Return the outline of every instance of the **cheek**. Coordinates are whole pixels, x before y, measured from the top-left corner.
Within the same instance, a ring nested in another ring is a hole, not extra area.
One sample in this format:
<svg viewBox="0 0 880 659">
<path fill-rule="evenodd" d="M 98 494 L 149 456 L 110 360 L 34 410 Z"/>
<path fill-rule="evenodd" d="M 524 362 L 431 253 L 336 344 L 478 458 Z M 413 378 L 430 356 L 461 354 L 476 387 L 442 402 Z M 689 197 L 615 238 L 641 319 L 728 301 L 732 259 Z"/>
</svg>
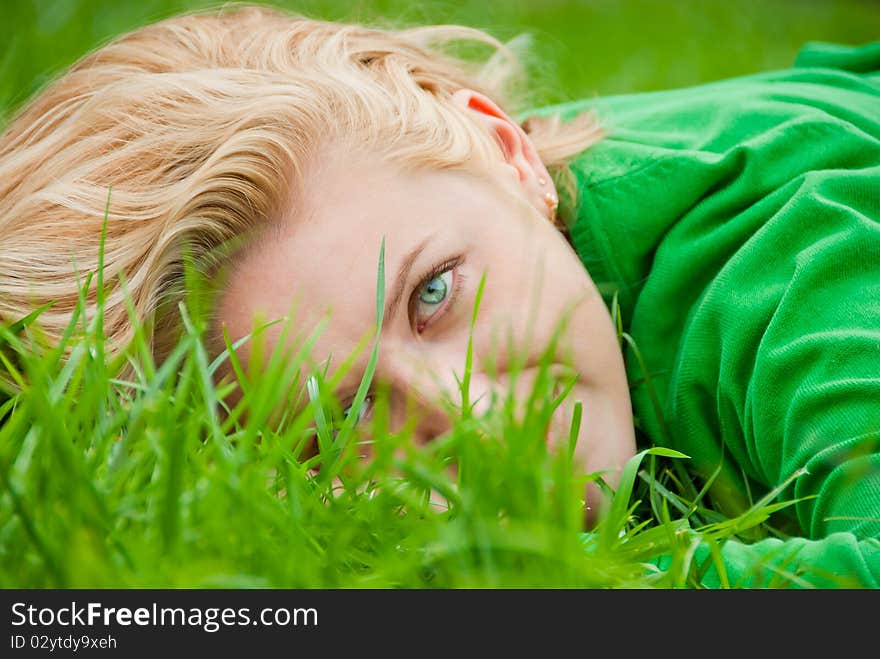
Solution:
<svg viewBox="0 0 880 659">
<path fill-rule="evenodd" d="M 499 365 L 509 360 L 510 342 L 533 365 L 553 339 L 563 321 L 567 320 L 560 342 L 592 336 L 594 325 L 602 322 L 602 315 L 607 316 L 604 305 L 580 260 L 556 229 L 547 224 L 487 232 L 466 261 L 467 302 L 459 306 L 461 325 L 468 331 L 476 292 L 482 273 L 486 271 L 486 280 L 475 328 L 475 350 L 486 356 L 497 355 Z"/>
</svg>

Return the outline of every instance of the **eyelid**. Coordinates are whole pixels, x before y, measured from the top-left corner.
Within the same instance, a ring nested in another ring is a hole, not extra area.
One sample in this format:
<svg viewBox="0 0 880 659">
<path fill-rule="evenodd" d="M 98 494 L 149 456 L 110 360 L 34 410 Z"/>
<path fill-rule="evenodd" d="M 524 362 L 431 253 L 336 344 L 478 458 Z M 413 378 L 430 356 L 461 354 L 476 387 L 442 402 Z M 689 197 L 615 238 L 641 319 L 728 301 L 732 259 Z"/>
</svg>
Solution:
<svg viewBox="0 0 880 659">
<path fill-rule="evenodd" d="M 417 321 L 414 315 L 414 311 L 418 294 L 425 285 L 434 278 L 449 271 L 453 271 L 464 263 L 464 257 L 460 255 L 452 258 L 447 259 L 431 268 L 425 275 L 420 278 L 411 292 L 408 307 L 408 311 L 410 319 L 410 325 L 417 330 Z M 444 301 L 444 309 L 448 307 L 455 299 L 462 282 L 462 274 L 453 272 L 453 276 L 454 280 L 452 289 L 449 294 L 449 298 Z"/>
</svg>

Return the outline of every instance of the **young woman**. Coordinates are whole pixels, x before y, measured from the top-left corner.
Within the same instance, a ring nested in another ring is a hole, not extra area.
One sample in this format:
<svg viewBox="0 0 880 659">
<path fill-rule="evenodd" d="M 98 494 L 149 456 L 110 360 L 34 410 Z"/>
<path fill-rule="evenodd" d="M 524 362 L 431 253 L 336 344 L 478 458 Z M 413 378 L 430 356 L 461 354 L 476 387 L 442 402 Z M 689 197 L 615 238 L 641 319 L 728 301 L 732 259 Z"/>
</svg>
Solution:
<svg viewBox="0 0 880 659">
<path fill-rule="evenodd" d="M 577 372 L 575 388 L 547 431 L 550 442 L 562 438 L 573 402 L 582 401 L 585 416 L 576 451 L 586 471 L 606 470 L 608 483 L 636 449 L 633 413 L 649 440 L 690 454 L 694 471 L 712 480 L 716 504 L 733 510 L 791 480 L 779 498 L 793 499 L 797 537 L 746 544 L 730 541 L 722 548 L 728 580 L 759 583 L 778 570 L 795 575 L 798 583 L 877 586 L 880 575 L 880 193 L 880 48 L 816 45 L 804 50 L 794 68 L 681 90 L 598 99 L 525 112 L 503 93 L 509 53 L 489 36 L 468 28 L 439 26 L 393 31 L 307 20 L 259 6 L 176 17 L 122 37 L 82 60 L 19 113 L 0 138 L 0 318 L 10 322 L 51 299 L 55 304 L 39 318 L 50 336 L 60 336 L 78 299 L 77 274 L 95 270 L 106 210 L 105 279 L 123 273 L 139 316 L 147 321 L 183 294 L 182 245 L 189 245 L 200 268 L 220 281 L 211 330 L 217 352 L 224 326 L 234 340 L 250 332 L 256 319 L 294 316 L 302 331 L 285 338 L 294 350 L 318 321 L 327 320 L 312 353 L 332 373 L 371 329 L 376 315 L 375 281 L 379 250 L 384 241 L 388 291 L 374 382 L 386 388 L 393 424 L 414 413 L 416 442 L 443 435 L 450 423 L 442 402 L 457 393 L 479 282 L 486 279 L 473 336 L 472 399 L 506 386 L 512 365 L 525 368 L 515 387 L 528 391 L 541 354 L 552 344 L 554 368 Z M 459 38 L 494 44 L 498 54 L 480 69 L 452 59 L 441 46 Z M 132 335 L 121 288 L 109 295 L 105 314 L 112 344 L 121 348 Z M 624 325 L 639 351 L 621 348 L 599 285 L 619 295 Z M 175 338 L 172 314 L 156 319 L 152 343 L 160 359 Z M 336 393 L 346 407 L 367 365 L 365 356 L 349 368 Z M 369 416 L 371 400 L 350 414 Z"/>
</svg>

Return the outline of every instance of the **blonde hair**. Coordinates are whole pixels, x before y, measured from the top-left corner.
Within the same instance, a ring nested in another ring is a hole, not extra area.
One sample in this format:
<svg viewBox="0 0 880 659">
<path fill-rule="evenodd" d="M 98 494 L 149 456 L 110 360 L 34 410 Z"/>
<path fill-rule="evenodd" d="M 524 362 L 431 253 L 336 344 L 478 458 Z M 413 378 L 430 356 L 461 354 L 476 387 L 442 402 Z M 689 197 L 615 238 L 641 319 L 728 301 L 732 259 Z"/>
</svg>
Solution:
<svg viewBox="0 0 880 659">
<path fill-rule="evenodd" d="M 103 278 L 110 284 L 105 304 L 105 331 L 110 351 L 124 347 L 134 334 L 117 274 L 122 273 L 139 321 L 152 320 L 158 308 L 183 296 L 183 247 L 186 243 L 203 272 L 216 267 L 223 258 L 216 248 L 266 225 L 293 197 L 320 145 L 333 139 L 354 148 L 373 149 L 398 162 L 425 167 L 468 168 L 503 156 L 491 136 L 450 102 L 451 94 L 464 86 L 483 92 L 505 109 L 513 102 L 506 94 L 523 70 L 509 48 L 481 30 L 460 26 L 431 26 L 394 30 L 320 21 L 258 5 L 237 6 L 185 14 L 127 33 L 82 59 L 19 112 L 0 138 L 0 321 L 12 322 L 52 299 L 56 303 L 39 317 L 40 326 L 51 340 L 60 338 L 78 302 L 80 276 L 98 270 L 100 238 L 107 214 Z M 539 155 L 563 190 L 574 190 L 566 162 L 602 136 L 591 116 L 565 122 L 553 116 L 523 123 Z M 447 46 L 474 40 L 495 50 L 483 63 L 453 57 Z M 174 339 L 174 322 L 149 327 L 151 346 L 157 355 L 165 353 Z M 95 285 L 87 296 L 89 314 L 94 313 Z"/>
</svg>

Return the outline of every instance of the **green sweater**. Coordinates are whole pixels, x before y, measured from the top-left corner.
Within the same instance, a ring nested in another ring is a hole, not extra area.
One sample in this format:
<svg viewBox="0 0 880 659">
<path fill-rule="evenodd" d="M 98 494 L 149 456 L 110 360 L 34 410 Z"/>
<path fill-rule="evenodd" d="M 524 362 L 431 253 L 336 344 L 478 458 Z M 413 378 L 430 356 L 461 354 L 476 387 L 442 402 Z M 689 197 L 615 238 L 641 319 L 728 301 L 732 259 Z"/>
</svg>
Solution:
<svg viewBox="0 0 880 659">
<path fill-rule="evenodd" d="M 774 576 L 773 566 L 798 576 L 794 584 L 828 587 L 880 586 L 880 103 L 880 42 L 856 48 L 811 42 L 801 51 L 793 68 L 677 90 L 624 95 L 580 101 L 538 111 L 562 110 L 565 117 L 592 108 L 608 135 L 572 164 L 581 196 L 570 231 L 572 242 L 596 284 L 609 284 L 618 292 L 624 326 L 644 358 L 664 419 L 658 418 L 638 360 L 630 347 L 625 352 L 635 416 L 650 441 L 686 452 L 694 470 L 706 476 L 722 465 L 714 490 L 714 504 L 733 513 L 804 469 L 776 500 L 801 500 L 789 508 L 800 531 L 787 540 L 727 541 L 721 549 L 729 583 L 755 587 L 767 584 Z M 711 586 L 721 583 L 714 569 L 703 582 Z"/>
</svg>

